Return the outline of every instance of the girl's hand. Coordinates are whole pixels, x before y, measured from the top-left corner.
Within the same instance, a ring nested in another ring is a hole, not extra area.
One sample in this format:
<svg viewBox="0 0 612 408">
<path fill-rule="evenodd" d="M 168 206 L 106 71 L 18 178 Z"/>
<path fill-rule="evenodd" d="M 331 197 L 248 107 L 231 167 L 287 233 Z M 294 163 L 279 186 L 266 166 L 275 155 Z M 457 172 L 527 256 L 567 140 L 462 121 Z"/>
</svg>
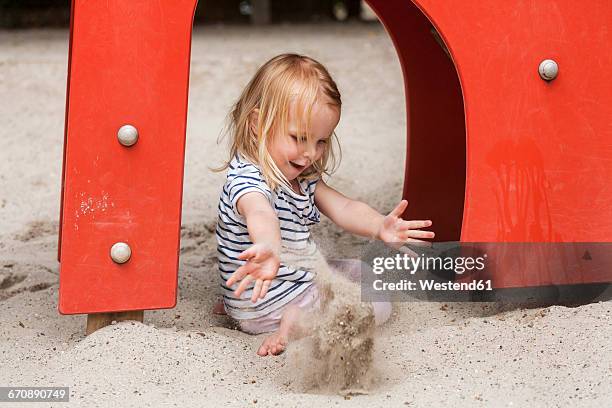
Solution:
<svg viewBox="0 0 612 408">
<path fill-rule="evenodd" d="M 226 283 L 229 288 L 237 282 L 241 282 L 234 292 L 235 296 L 239 297 L 247 288 L 251 281 L 255 281 L 251 298 L 254 304 L 258 298 L 263 299 L 267 293 L 272 281 L 277 275 L 280 264 L 280 258 L 277 251 L 267 244 L 255 244 L 237 256 L 237 258 L 248 261 L 236 270 L 230 277 Z"/>
<path fill-rule="evenodd" d="M 433 221 L 429 220 L 407 221 L 400 218 L 401 215 L 405 210 L 408 204 L 407 200 L 402 200 L 383 220 L 376 237 L 392 247 L 400 247 L 406 242 L 426 242 L 421 239 L 431 239 L 436 235 L 430 231 L 420 231 L 419 229 L 431 226 Z"/>
</svg>

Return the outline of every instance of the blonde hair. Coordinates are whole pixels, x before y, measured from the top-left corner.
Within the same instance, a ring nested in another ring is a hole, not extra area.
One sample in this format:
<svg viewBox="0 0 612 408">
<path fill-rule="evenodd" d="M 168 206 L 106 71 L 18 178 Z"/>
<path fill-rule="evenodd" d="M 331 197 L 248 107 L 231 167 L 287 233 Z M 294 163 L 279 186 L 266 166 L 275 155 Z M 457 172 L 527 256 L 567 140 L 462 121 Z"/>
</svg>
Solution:
<svg viewBox="0 0 612 408">
<path fill-rule="evenodd" d="M 300 135 L 305 133 L 308 140 L 310 139 L 310 119 L 313 105 L 324 98 L 326 103 L 341 109 L 341 97 L 336 84 L 325 67 L 314 59 L 296 54 L 281 54 L 271 59 L 261 66 L 245 88 L 229 114 L 225 134 L 230 136 L 230 145 L 229 158 L 222 167 L 213 170 L 220 171 L 227 169 L 234 155 L 239 154 L 259 167 L 266 182 L 272 190 L 281 185 L 290 186 L 289 182 L 274 162 L 267 148 L 275 135 L 287 133 L 290 102 L 296 96 L 298 116 L 297 130 Z M 335 152 L 331 142 L 326 144 L 323 153 L 299 179 L 314 179 L 324 174 L 331 174 L 337 167 L 341 154 L 337 137 L 334 131 L 332 137 L 338 147 L 338 153 Z M 251 115 L 257 112 L 257 130 L 253 129 Z M 304 128 L 302 121 L 302 112 L 306 113 L 307 122 Z"/>
</svg>

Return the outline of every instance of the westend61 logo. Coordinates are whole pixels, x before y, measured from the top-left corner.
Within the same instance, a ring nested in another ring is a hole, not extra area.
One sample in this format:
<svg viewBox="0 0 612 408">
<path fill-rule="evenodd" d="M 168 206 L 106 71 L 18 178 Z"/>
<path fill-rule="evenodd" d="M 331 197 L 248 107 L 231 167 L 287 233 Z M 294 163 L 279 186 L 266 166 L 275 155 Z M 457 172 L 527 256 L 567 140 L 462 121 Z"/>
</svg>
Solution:
<svg viewBox="0 0 612 408">
<path fill-rule="evenodd" d="M 387 271 L 406 271 L 413 275 L 420 270 L 424 270 L 451 271 L 460 275 L 466 272 L 478 271 L 482 271 L 485 267 L 486 254 L 476 257 L 434 257 L 422 255 L 420 256 L 413 256 L 406 254 L 397 254 L 392 257 L 377 257 L 372 260 L 372 273 L 379 275 Z"/>
</svg>

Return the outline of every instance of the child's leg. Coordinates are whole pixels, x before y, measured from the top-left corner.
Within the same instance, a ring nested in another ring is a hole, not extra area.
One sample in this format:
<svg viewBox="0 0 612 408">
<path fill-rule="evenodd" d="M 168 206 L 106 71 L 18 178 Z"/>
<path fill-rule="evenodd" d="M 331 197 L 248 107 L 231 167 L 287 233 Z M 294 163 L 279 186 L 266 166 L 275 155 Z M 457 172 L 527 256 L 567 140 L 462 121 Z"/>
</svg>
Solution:
<svg viewBox="0 0 612 408">
<path fill-rule="evenodd" d="M 295 340 L 304 336 L 304 332 L 300 324 L 303 318 L 303 310 L 299 307 L 295 305 L 290 305 L 285 308 L 280 324 L 279 329 L 264 340 L 256 353 L 261 356 L 273 355 L 277 355 L 283 352 L 290 340 Z"/>
<path fill-rule="evenodd" d="M 318 293 L 314 283 L 283 308 L 276 310 L 267 315 L 255 319 L 245 320 L 240 320 L 239 325 L 242 331 L 252 334 L 259 334 L 267 332 L 272 332 L 262 343 L 257 352 L 259 356 L 274 355 L 278 355 L 284 350 L 289 341 L 303 337 L 306 333 L 302 324 L 305 311 L 309 310 L 317 304 L 318 300 Z"/>
<path fill-rule="evenodd" d="M 329 260 L 328 263 L 331 269 L 353 282 L 359 283 L 361 281 L 362 265 L 362 261 L 355 259 L 342 259 L 338 260 Z M 375 320 L 375 324 L 379 326 L 386 322 L 391 315 L 392 310 L 392 306 L 390 302 L 372 302 L 373 309 Z"/>
</svg>

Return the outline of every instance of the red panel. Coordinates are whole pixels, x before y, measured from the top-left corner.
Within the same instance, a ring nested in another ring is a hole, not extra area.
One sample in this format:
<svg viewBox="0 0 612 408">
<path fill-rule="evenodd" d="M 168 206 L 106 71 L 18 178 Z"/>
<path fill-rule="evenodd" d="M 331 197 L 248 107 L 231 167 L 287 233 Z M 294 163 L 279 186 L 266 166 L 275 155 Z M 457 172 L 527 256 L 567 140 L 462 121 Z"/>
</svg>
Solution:
<svg viewBox="0 0 612 408">
<path fill-rule="evenodd" d="M 78 0 L 73 3 L 66 133 L 61 230 L 60 313 L 86 313 L 175 307 L 176 299 L 181 205 L 192 19 L 197 0 L 127 1 L 115 0 L 96 2 Z M 132 248 L 132 258 L 124 265 L 114 264 L 109 255 L 110 247 L 117 241 L 127 242 Z M 131 124 L 139 130 L 139 140 L 133 147 L 125 147 L 118 143 L 117 132 L 123 124 Z"/>
<path fill-rule="evenodd" d="M 612 63 L 609 45 L 612 41 L 612 2 L 596 0 L 588 4 L 567 0 L 554 2 L 526 1 L 502 2 L 454 0 L 445 1 L 431 0 L 369 0 L 395 42 L 406 82 L 408 117 L 408 152 L 404 196 L 411 203 L 406 213 L 407 218 L 432 217 L 438 240 L 448 240 L 459 234 L 463 242 L 610 242 L 612 238 L 612 190 L 609 185 L 612 168 L 612 78 L 604 72 Z M 612 281 L 612 271 L 580 267 L 555 277 L 541 264 L 523 262 L 530 267 L 515 273 L 504 266 L 511 265 L 501 258 L 494 272 L 503 287 Z M 426 18 L 436 28 L 450 51 L 456 72 L 450 69 L 441 49 L 431 45 Z M 550 83 L 538 76 L 538 64 L 545 59 L 554 59 L 559 65 L 559 77 Z M 462 93 L 465 127 L 459 121 L 457 95 Z M 596 250 L 601 265 L 608 263 L 605 250 Z M 571 255 L 572 262 L 581 262 L 582 252 Z M 459 200 L 457 191 L 464 187 L 465 200 Z M 567 258 L 562 248 L 556 255 Z M 455 212 L 463 207 L 462 217 Z"/>
<path fill-rule="evenodd" d="M 467 126 L 467 185 L 462 237 L 463 241 L 586 242 L 606 242 L 612 239 L 612 189 L 608 188 L 612 166 L 612 123 L 609 118 L 612 101 L 612 79 L 603 72 L 612 62 L 609 45 L 612 40 L 612 3 L 605 0 L 592 1 L 586 6 L 582 3 L 568 0 L 553 2 L 526 1 L 516 2 L 483 2 L 415 0 L 439 27 L 453 55 L 462 82 Z M 551 82 L 542 81 L 537 72 L 539 62 L 552 57 L 559 65 L 559 77 Z"/>
</svg>

